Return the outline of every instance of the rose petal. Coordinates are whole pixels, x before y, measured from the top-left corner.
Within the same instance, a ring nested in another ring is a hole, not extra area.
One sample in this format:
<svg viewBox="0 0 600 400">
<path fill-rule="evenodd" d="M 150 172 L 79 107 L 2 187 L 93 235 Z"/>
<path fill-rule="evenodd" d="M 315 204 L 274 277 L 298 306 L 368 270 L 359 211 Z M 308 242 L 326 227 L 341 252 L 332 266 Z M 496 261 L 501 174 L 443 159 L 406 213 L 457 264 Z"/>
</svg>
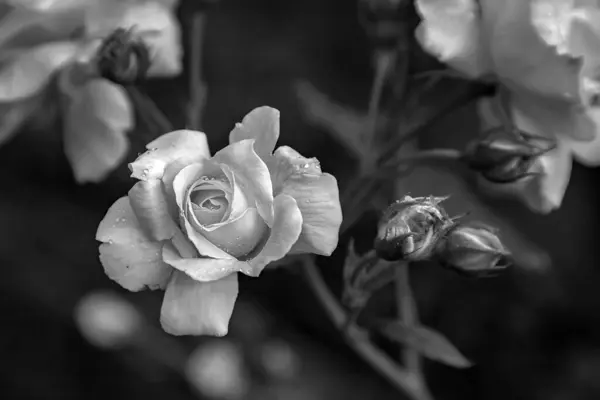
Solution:
<svg viewBox="0 0 600 400">
<path fill-rule="evenodd" d="M 186 216 L 187 210 L 187 195 L 190 188 L 197 180 L 206 175 L 210 176 L 221 169 L 212 160 L 206 159 L 199 163 L 192 164 L 183 168 L 175 177 L 173 181 L 173 189 L 177 205 L 179 209 L 181 222 L 185 233 L 201 255 L 219 259 L 232 259 L 233 257 L 213 244 L 192 226 Z"/>
<path fill-rule="evenodd" d="M 491 67 L 487 50 L 487 46 L 481 43 L 482 34 L 481 32 L 478 5 L 475 0 L 416 0 L 415 6 L 421 17 L 422 21 L 416 30 L 416 37 L 420 44 L 425 50 L 439 58 L 443 62 L 474 79 L 490 72 Z"/>
<path fill-rule="evenodd" d="M 252 267 L 252 276 L 258 276 L 265 266 L 271 262 L 282 258 L 289 253 L 293 245 L 297 242 L 302 230 L 302 214 L 295 199 L 287 194 L 279 194 L 274 201 L 274 222 L 271 231 L 270 237 L 258 255 L 246 262 Z"/>
<path fill-rule="evenodd" d="M 247 261 L 239 261 L 235 259 L 223 260 L 218 260 L 207 258 L 196 258 L 182 257 L 178 251 L 170 244 L 165 245 L 163 249 L 163 259 L 170 265 L 179 270 L 184 272 L 196 280 L 207 281 L 218 279 L 234 271 L 241 272 L 249 276 L 257 277 L 268 263 L 281 259 L 288 253 L 298 238 L 302 229 L 302 215 L 294 199 L 290 196 L 283 194 L 275 197 L 275 221 L 269 239 L 254 258 Z"/>
<path fill-rule="evenodd" d="M 64 65 L 71 61 L 77 51 L 78 45 L 74 42 L 54 42 L 38 46 L 17 56 L 10 62 L 2 67 L 0 71 L 0 102 L 11 102 L 35 95 L 45 88 L 53 74 Z"/>
<path fill-rule="evenodd" d="M 91 7 L 86 16 L 86 29 L 88 37 L 105 37 L 118 28 L 129 29 L 134 29 L 142 34 L 142 40 L 148 45 L 152 58 L 152 65 L 149 71 L 150 76 L 174 76 L 180 74 L 182 69 L 182 53 L 180 28 L 176 19 L 169 7 L 156 1 L 127 1 L 101 0 L 95 7 Z"/>
<path fill-rule="evenodd" d="M 228 332 L 228 327 L 238 293 L 238 285 L 237 274 L 231 274 L 219 280 L 211 282 L 197 282 L 181 272 L 175 272 L 168 284 L 161 309 L 161 325 L 166 332 L 173 335 L 198 335 L 225 336 Z"/>
<path fill-rule="evenodd" d="M 230 144 L 238 142 L 247 139 L 255 139 L 254 150 L 263 160 L 267 160 L 275 148 L 280 132 L 280 113 L 277 109 L 266 106 L 262 106 L 253 110 L 244 117 L 241 123 L 236 124 L 235 128 L 230 132 L 229 139 Z"/>
<path fill-rule="evenodd" d="M 193 279 L 197 281 L 206 282 L 213 281 L 224 278 L 233 272 L 241 272 L 250 276 L 254 276 L 251 266 L 247 263 L 232 259 L 219 259 L 204 257 L 195 258 L 183 257 L 173 244 L 167 242 L 162 249 L 162 257 L 165 262 L 176 269 L 185 273 Z"/>
<path fill-rule="evenodd" d="M 201 234 L 205 237 L 212 243 L 238 259 L 247 255 L 259 245 L 268 235 L 268 228 L 264 221 L 260 216 L 255 208 L 247 208 L 243 215 L 237 219 L 212 230 L 202 230 Z"/>
<path fill-rule="evenodd" d="M 337 180 L 331 175 L 322 173 L 318 163 L 315 159 L 307 159 L 291 148 L 283 145 L 274 152 L 274 162 L 270 163 L 276 194 L 282 193 L 290 195 L 295 199 L 302 214 L 303 222 L 302 233 L 298 241 L 293 248 L 293 253 L 312 253 L 329 256 L 337 247 L 339 231 L 342 220 L 342 215 Z"/>
<path fill-rule="evenodd" d="M 544 41 L 532 23 L 533 17 L 530 1 L 514 0 L 483 0 L 482 4 L 484 24 L 488 27 L 488 31 L 492 57 L 495 71 L 500 77 L 508 82 L 531 91 L 540 95 L 561 98 L 570 97 L 575 99 L 579 92 L 579 75 L 580 65 L 573 62 L 571 55 L 559 55 L 555 46 Z"/>
<path fill-rule="evenodd" d="M 250 206 L 256 206 L 260 215 L 264 219 L 268 226 L 272 226 L 273 222 L 273 191 L 271 179 L 269 171 L 266 165 L 263 161 L 256 153 L 254 149 L 255 139 L 248 139 L 233 143 L 216 153 L 213 158 L 216 162 L 224 164 L 230 168 L 235 176 L 236 182 L 246 197 Z"/>
<path fill-rule="evenodd" d="M 182 167 L 184 166 L 210 157 L 210 153 L 206 136 L 204 133 L 190 130 L 178 130 L 163 135 L 153 141 L 145 147 L 149 150 L 137 158 L 134 162 L 129 164 L 129 167 L 132 172 L 131 176 L 140 180 L 153 179 L 161 179 L 167 166 L 171 163 L 175 162 Z"/>
<path fill-rule="evenodd" d="M 128 146 L 126 134 L 133 126 L 133 112 L 128 98 L 124 89 L 105 80 L 95 79 L 82 86 L 68 98 L 67 108 L 64 120 L 65 126 L 64 139 L 65 153 L 71 164 L 76 180 L 81 183 L 86 182 L 98 182 L 119 165 L 127 154 Z"/>
<path fill-rule="evenodd" d="M 145 181 L 139 181 L 132 187 L 128 193 L 131 205 L 141 225 L 146 233 L 153 239 L 159 241 L 172 238 L 175 234 L 178 228 L 171 214 L 166 200 L 164 194 L 161 181 L 156 179 Z"/>
<path fill-rule="evenodd" d="M 162 261 L 162 247 L 161 243 L 150 240 L 143 232 L 130 205 L 129 198 L 125 196 L 116 201 L 109 209 L 99 225 L 96 236 L 97 241 L 105 242 L 99 246 L 100 260 L 108 277 L 130 291 L 138 291 L 148 287 L 152 289 L 164 288 L 171 273 L 172 269 Z"/>
</svg>

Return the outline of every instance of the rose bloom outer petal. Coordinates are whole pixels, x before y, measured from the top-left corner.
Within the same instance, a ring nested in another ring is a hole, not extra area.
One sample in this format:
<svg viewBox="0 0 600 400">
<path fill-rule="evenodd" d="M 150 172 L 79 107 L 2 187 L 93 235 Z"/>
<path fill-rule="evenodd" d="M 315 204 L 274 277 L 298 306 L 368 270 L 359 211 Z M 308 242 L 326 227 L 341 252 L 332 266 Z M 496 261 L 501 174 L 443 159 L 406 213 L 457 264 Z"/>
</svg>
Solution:
<svg viewBox="0 0 600 400">
<path fill-rule="evenodd" d="M 516 0 L 482 0 L 483 20 L 489 40 L 494 69 L 500 79 L 539 94 L 556 98 L 577 97 L 579 92 L 579 73 L 580 67 L 579 63 L 574 63 L 570 55 L 559 55 L 555 46 L 550 45 L 543 40 L 532 24 L 532 11 L 530 1 Z"/>
<path fill-rule="evenodd" d="M 209 240 L 192 226 L 186 216 L 186 202 L 190 200 L 186 198 L 189 188 L 201 177 L 206 173 L 211 174 L 215 172 L 215 164 L 210 160 L 202 160 L 203 162 L 189 165 L 180 170 L 173 180 L 173 189 L 180 216 L 180 220 L 183 230 L 186 235 L 194 245 L 200 254 L 204 256 L 221 259 L 232 259 L 232 256 L 216 246 Z"/>
<path fill-rule="evenodd" d="M 229 138 L 230 144 L 238 142 L 247 139 L 256 139 L 254 149 L 258 156 L 265 160 L 273 153 L 280 134 L 280 113 L 277 109 L 267 106 L 263 106 L 253 110 L 244 117 L 241 123 L 238 123 L 230 133 Z"/>
<path fill-rule="evenodd" d="M 143 231 L 130 205 L 129 198 L 125 196 L 116 201 L 109 209 L 99 225 L 96 236 L 97 240 L 104 243 L 99 246 L 100 260 L 108 277 L 130 291 L 138 291 L 148 287 L 152 289 L 164 288 L 172 271 L 171 267 L 162 261 L 162 244 L 148 238 Z"/>
<path fill-rule="evenodd" d="M 128 194 L 131 205 L 137 217 L 140 224 L 151 238 L 158 241 L 169 239 L 174 236 L 178 228 L 173 217 L 170 212 L 168 204 L 166 200 L 161 181 L 156 179 L 145 181 L 140 181 L 134 185 Z"/>
<path fill-rule="evenodd" d="M 184 163 L 189 164 L 210 157 L 210 153 L 206 136 L 203 132 L 187 130 L 178 130 L 163 135 L 154 140 L 145 147 L 149 150 L 139 156 L 135 161 L 129 164 L 129 167 L 132 172 L 131 176 L 140 180 L 157 179 L 161 179 L 166 167 L 172 162 Z"/>
<path fill-rule="evenodd" d="M 318 165 L 318 161 L 307 159 L 290 147 L 282 146 L 275 151 L 273 159 L 269 164 L 277 194 L 282 193 L 290 195 L 295 199 L 302 214 L 303 222 L 302 232 L 298 241 L 293 247 L 292 252 L 297 253 L 313 253 L 328 256 L 334 251 L 338 243 L 340 226 L 343 220 L 337 181 L 332 175 L 322 173 Z"/>
<path fill-rule="evenodd" d="M 274 221 L 269 238 L 258 254 L 247 262 L 252 268 L 252 276 L 258 276 L 267 264 L 285 257 L 290 251 L 293 245 L 297 242 L 302 230 L 303 217 L 296 201 L 293 197 L 285 194 L 279 194 L 274 201 Z"/>
<path fill-rule="evenodd" d="M 162 256 L 164 261 L 175 269 L 185 273 L 193 279 L 197 281 L 206 282 L 222 279 L 233 272 L 241 272 L 250 276 L 254 276 L 250 264 L 233 259 L 218 259 L 203 257 L 185 258 L 181 256 L 179 251 L 170 243 L 166 243 L 162 250 Z"/>
<path fill-rule="evenodd" d="M 236 182 L 245 195 L 250 206 L 255 206 L 269 227 L 273 225 L 273 189 L 270 174 L 267 166 L 263 160 L 257 155 L 254 149 L 255 139 L 247 139 L 229 145 L 215 154 L 213 158 L 216 162 L 225 164 L 232 170 L 236 178 Z"/>
<path fill-rule="evenodd" d="M 492 71 L 486 45 L 481 42 L 483 38 L 481 31 L 478 5 L 475 0 L 416 0 L 415 6 L 422 19 L 416 30 L 416 37 L 421 46 L 428 52 L 437 57 L 443 62 L 472 78 L 477 78 Z"/>
<path fill-rule="evenodd" d="M 233 273 L 219 280 L 211 282 L 197 282 L 184 273 L 175 271 L 167 286 L 161 310 L 160 322 L 165 332 L 174 335 L 194 335 L 225 336 L 228 332 L 228 327 L 238 293 L 238 283 L 237 274 Z"/>
</svg>

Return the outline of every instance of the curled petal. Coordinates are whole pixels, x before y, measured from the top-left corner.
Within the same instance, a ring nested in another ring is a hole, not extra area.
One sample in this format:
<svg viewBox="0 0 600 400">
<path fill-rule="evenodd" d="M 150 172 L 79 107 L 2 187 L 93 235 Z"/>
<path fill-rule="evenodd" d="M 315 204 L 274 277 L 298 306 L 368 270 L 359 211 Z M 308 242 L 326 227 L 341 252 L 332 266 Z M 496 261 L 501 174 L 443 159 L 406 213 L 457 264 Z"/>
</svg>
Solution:
<svg viewBox="0 0 600 400">
<path fill-rule="evenodd" d="M 162 261 L 162 244 L 151 240 L 145 235 L 130 205 L 129 198 L 125 196 L 116 201 L 110 208 L 98 227 L 96 239 L 104 243 L 100 245 L 100 260 L 108 277 L 115 281 L 125 288 L 131 291 L 138 291 L 148 287 L 152 289 L 164 288 L 172 271 L 171 267 Z"/>
<path fill-rule="evenodd" d="M 175 17 L 168 6 L 157 1 L 127 1 L 105 0 L 97 3 L 95 7 L 91 7 L 86 16 L 86 24 L 87 34 L 92 37 L 105 37 L 118 28 L 133 29 L 141 35 L 142 39 L 150 49 L 152 60 L 152 65 L 149 71 L 150 76 L 176 76 L 182 71 L 182 52 L 179 26 Z"/>
<path fill-rule="evenodd" d="M 210 157 L 208 142 L 204 133 L 190 130 L 177 130 L 161 136 L 150 143 L 145 147 L 149 150 L 140 156 L 133 162 L 128 165 L 132 172 L 131 176 L 141 180 L 162 178 L 166 168 L 170 163 L 175 162 L 182 166 Z"/>
<path fill-rule="evenodd" d="M 247 208 L 243 214 L 238 219 L 223 225 L 216 229 L 209 231 L 201 231 L 202 235 L 212 243 L 236 258 L 240 258 L 244 257 L 254 250 L 258 245 L 262 243 L 269 230 L 263 219 L 260 216 L 255 208 Z"/>
<path fill-rule="evenodd" d="M 163 301 L 160 320 L 163 328 L 167 333 L 174 335 L 196 335 L 225 336 L 228 332 L 228 327 L 238 293 L 238 283 L 237 274 L 233 273 L 219 280 L 211 282 L 199 282 L 180 272 L 175 272 L 168 284 Z"/>
<path fill-rule="evenodd" d="M 35 95 L 45 88 L 54 73 L 67 63 L 71 61 L 77 51 L 78 45 L 74 42 L 52 42 L 52 43 L 41 45 L 18 55 L 11 61 L 0 69 L 0 102 L 10 102 L 26 98 Z"/>
<path fill-rule="evenodd" d="M 276 109 L 267 106 L 263 106 L 253 110 L 245 116 L 242 122 L 237 124 L 230 134 L 229 139 L 230 144 L 247 139 L 255 139 L 254 150 L 263 160 L 267 160 L 274 150 L 280 133 L 280 112 Z"/>
<path fill-rule="evenodd" d="M 293 246 L 297 241 L 302 230 L 303 217 L 296 201 L 293 197 L 285 194 L 279 194 L 274 201 L 274 222 L 271 228 L 271 234 L 267 242 L 258 254 L 247 262 L 252 268 L 252 276 L 258 276 L 265 266 L 271 262 L 282 258 L 289 253 Z"/>
<path fill-rule="evenodd" d="M 173 181 L 173 189 L 176 201 L 180 214 L 180 220 L 182 223 L 184 232 L 197 249 L 200 255 L 220 259 L 232 259 L 233 257 L 213 244 L 198 230 L 193 227 L 187 216 L 187 203 L 189 200 L 187 197 L 189 189 L 197 180 L 206 175 L 210 176 L 217 173 L 217 171 L 222 172 L 212 160 L 206 159 L 201 163 L 197 163 L 189 165 L 182 169 L 175 177 Z"/>
<path fill-rule="evenodd" d="M 332 175 L 322 173 L 317 161 L 313 159 L 307 159 L 294 150 L 286 146 L 278 147 L 274 154 L 271 171 L 274 176 L 274 185 L 276 192 L 290 195 L 295 199 L 302 214 L 303 222 L 302 233 L 298 241 L 293 248 L 293 252 L 312 253 L 330 256 L 337 246 L 339 231 L 342 220 L 342 213 L 337 182 Z"/>
<path fill-rule="evenodd" d="M 128 193 L 131 205 L 141 225 L 149 236 L 153 239 L 159 241 L 169 239 L 173 237 L 178 229 L 173 217 L 170 213 L 169 206 L 165 198 L 161 180 L 155 179 L 136 183 Z"/>
<path fill-rule="evenodd" d="M 266 164 L 256 153 L 254 149 L 255 139 L 247 139 L 233 143 L 216 153 L 213 158 L 216 162 L 224 164 L 231 169 L 241 190 L 246 196 L 249 205 L 257 208 L 260 215 L 265 221 L 269 227 L 273 225 L 273 189 L 270 174 Z"/>
<path fill-rule="evenodd" d="M 71 164 L 77 182 L 98 182 L 119 165 L 127 154 L 128 146 L 126 134 L 133 126 L 133 114 L 130 102 L 123 88 L 101 79 L 95 79 L 79 87 L 68 99 L 67 108 L 64 120 L 65 125 L 64 140 L 65 153 Z"/>
<path fill-rule="evenodd" d="M 482 37 L 478 6 L 476 0 L 416 0 L 416 8 L 421 16 L 422 20 L 416 31 L 417 40 L 425 50 L 436 56 L 443 62 L 473 78 L 480 77 L 490 72 L 491 68 L 486 51 L 487 46 L 481 42 Z"/>
</svg>

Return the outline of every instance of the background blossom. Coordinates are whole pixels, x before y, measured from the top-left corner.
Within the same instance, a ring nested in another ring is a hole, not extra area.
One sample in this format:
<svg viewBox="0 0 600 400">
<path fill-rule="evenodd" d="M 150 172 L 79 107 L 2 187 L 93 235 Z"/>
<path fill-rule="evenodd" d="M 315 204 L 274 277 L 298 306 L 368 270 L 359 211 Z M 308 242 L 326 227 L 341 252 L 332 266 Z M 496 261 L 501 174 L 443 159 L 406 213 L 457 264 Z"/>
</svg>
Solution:
<svg viewBox="0 0 600 400">
<path fill-rule="evenodd" d="M 281 147 L 274 151 L 279 135 L 279 111 L 268 107 L 260 107 L 251 112 L 231 132 L 229 145 L 211 157 L 205 135 L 201 132 L 182 130 L 165 134 L 149 144 L 148 151 L 131 164 L 132 175 L 140 181 L 110 208 L 98 229 L 97 239 L 103 243 L 100 247 L 100 259 L 108 276 L 129 290 L 136 291 L 146 287 L 166 289 L 161 314 L 162 327 L 171 334 L 225 335 L 238 292 L 237 271 L 256 278 L 268 263 L 278 260 L 290 252 L 330 255 L 337 246 L 338 232 L 342 219 L 337 184 L 333 176 L 322 173 L 317 160 L 305 158 L 289 147 Z"/>
<path fill-rule="evenodd" d="M 504 88 L 493 102 L 484 99 L 480 107 L 484 127 L 489 128 L 503 123 L 503 113 L 511 117 L 518 128 L 530 133 L 556 138 L 558 142 L 557 149 L 542 156 L 540 175 L 524 183 L 485 186 L 496 192 L 522 197 L 531 209 L 544 213 L 552 211 L 560 206 L 569 181 L 572 158 L 588 166 L 600 165 L 600 148 L 598 96 L 599 83 L 596 74 L 600 59 L 600 9 L 596 2 L 559 0 L 484 0 L 479 3 L 473 0 L 418 0 L 416 5 L 423 20 L 417 30 L 417 38 L 423 47 L 444 62 L 469 77 L 477 79 L 496 79 Z"/>
<path fill-rule="evenodd" d="M 0 23 L 0 52 L 3 56 L 0 65 L 0 102 L 11 109 L 16 109 L 13 114 L 20 116 L 19 123 L 5 124 L 0 132 L 0 144 L 9 139 L 29 116 L 43 111 L 41 101 L 38 107 L 27 107 L 29 99 L 39 97 L 49 90 L 53 78 L 57 76 L 58 99 L 64 123 L 64 150 L 78 182 L 96 182 L 101 180 L 123 160 L 129 150 L 126 133 L 134 127 L 133 110 L 125 90 L 118 85 L 98 77 L 93 71 L 94 58 L 102 39 L 118 28 L 131 29 L 144 33 L 143 39 L 150 51 L 152 64 L 148 76 L 174 76 L 181 72 L 181 52 L 179 27 L 172 10 L 175 2 L 134 0 L 128 1 L 115 0 L 21 1 L 9 1 Z"/>
</svg>

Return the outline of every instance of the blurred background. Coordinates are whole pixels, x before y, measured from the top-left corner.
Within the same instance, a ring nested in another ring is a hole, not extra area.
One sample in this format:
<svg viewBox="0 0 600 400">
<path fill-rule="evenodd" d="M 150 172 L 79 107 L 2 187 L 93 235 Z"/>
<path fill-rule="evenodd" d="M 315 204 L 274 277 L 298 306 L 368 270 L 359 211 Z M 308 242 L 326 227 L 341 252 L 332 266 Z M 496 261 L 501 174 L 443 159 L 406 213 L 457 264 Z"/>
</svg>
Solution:
<svg viewBox="0 0 600 400">
<path fill-rule="evenodd" d="M 259 279 L 241 278 L 241 291 L 227 338 L 172 338 L 161 331 L 158 321 L 162 292 L 128 293 L 105 276 L 99 261 L 95 231 L 107 208 L 132 185 L 126 163 L 101 184 L 77 186 L 63 152 L 60 131 L 26 130 L 0 148 L 0 264 L 3 272 L 0 281 L 0 399 L 116 399 L 127 398 L 300 400 L 309 399 L 396 399 L 404 398 L 346 345 L 341 334 L 332 326 L 299 271 L 281 267 L 265 273 Z M 425 263 L 413 269 L 414 289 L 423 322 L 445 334 L 476 366 L 462 371 L 425 360 L 426 379 L 436 399 L 600 399 L 600 268 L 600 248 L 596 243 L 600 197 L 599 172 L 576 166 L 562 209 L 548 216 L 534 215 L 516 203 L 483 199 L 500 217 L 552 258 L 552 266 L 539 272 L 517 267 L 495 279 L 470 280 Z M 282 135 L 279 144 L 292 146 L 307 157 L 318 157 L 324 171 L 335 174 L 343 188 L 353 172 L 355 162 L 327 131 L 307 119 L 296 90 L 298 81 L 307 81 L 338 104 L 365 114 L 372 77 L 372 45 L 359 21 L 356 1 L 330 0 L 281 1 L 273 0 L 223 0 L 207 14 L 203 53 L 203 77 L 207 86 L 207 99 L 201 122 L 213 150 L 225 145 L 231 127 L 253 108 L 266 104 L 281 110 Z M 478 128 L 474 109 L 467 106 L 439 121 L 420 138 L 422 147 L 457 146 Z M 176 79 L 150 81 L 143 87 L 177 128 L 184 127 L 188 82 L 185 74 Z M 332 258 L 319 260 L 328 283 L 338 295 L 341 290 L 341 269 L 347 236 Z M 365 218 L 350 234 L 365 249 L 373 239 L 375 216 Z M 129 136 L 132 144 L 127 161 L 131 161 L 156 134 L 140 127 Z M 392 312 L 392 292 L 383 291 L 369 304 L 370 312 L 381 315 Z M 413 47 L 414 70 L 427 69 L 436 63 Z M 189 27 L 185 0 L 179 15 L 185 35 Z"/>
</svg>

